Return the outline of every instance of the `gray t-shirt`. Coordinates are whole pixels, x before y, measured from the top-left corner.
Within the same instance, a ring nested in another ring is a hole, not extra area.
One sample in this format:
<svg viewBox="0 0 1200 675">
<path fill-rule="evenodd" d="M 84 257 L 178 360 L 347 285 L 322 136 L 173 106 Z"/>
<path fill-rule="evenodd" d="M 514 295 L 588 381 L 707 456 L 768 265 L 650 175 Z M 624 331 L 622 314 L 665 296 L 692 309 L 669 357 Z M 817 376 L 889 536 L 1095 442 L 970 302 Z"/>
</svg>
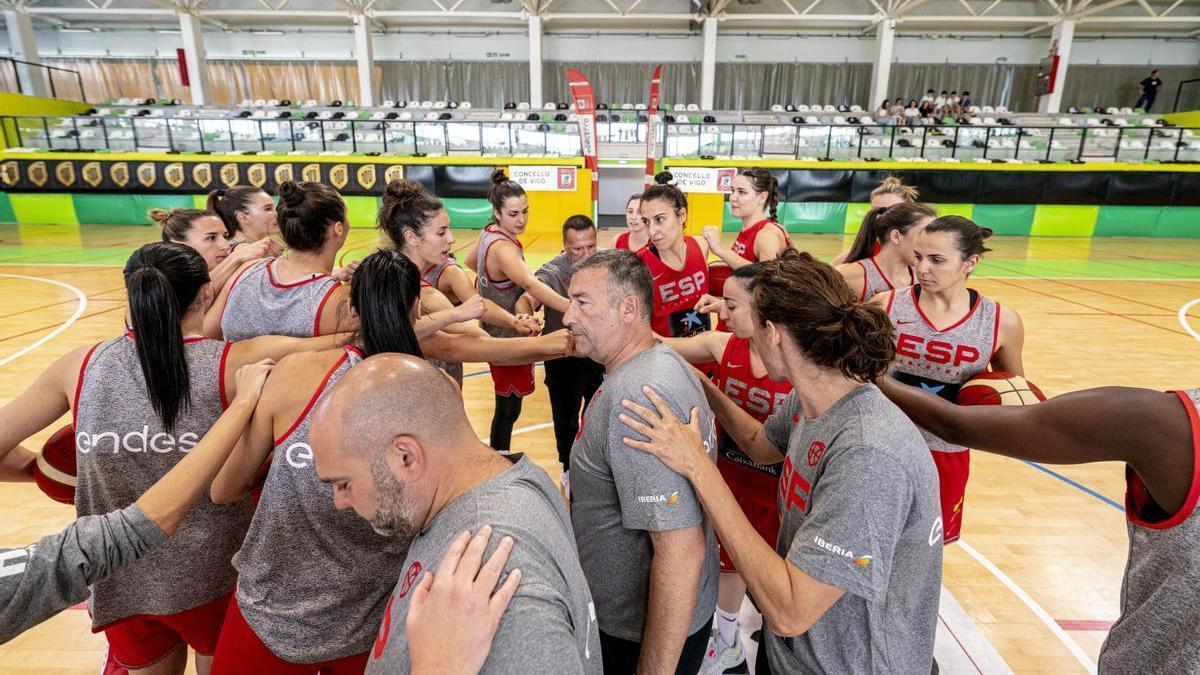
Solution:
<svg viewBox="0 0 1200 675">
<path fill-rule="evenodd" d="M 81 517 L 61 531 L 25 548 L 0 551 L 0 644 L 7 642 L 29 628 L 88 597 L 90 585 L 140 557 L 149 549 L 165 541 L 166 535 L 133 503 L 126 508 L 106 514 Z"/>
<path fill-rule="evenodd" d="M 550 287 L 560 295 L 567 297 L 570 281 L 573 275 L 573 264 L 568 261 L 565 253 L 560 253 L 540 267 L 535 273 L 535 277 Z M 543 335 L 563 328 L 563 314 L 548 307 L 544 307 L 544 324 Z"/>
<path fill-rule="evenodd" d="M 524 455 L 514 457 L 513 467 L 466 492 L 442 509 L 412 542 L 395 589 L 388 602 L 366 671 L 378 675 L 411 671 L 406 626 L 411 591 L 426 571 L 434 571 L 453 540 L 464 531 L 474 532 L 488 524 L 494 530 L 484 560 L 507 534 L 515 541 L 500 584 L 515 567 L 523 572 L 520 584 L 501 620 L 481 673 L 556 673 L 597 675 L 603 671 L 592 600 L 577 557 L 576 548 L 561 495 L 543 470 Z"/>
<path fill-rule="evenodd" d="M 715 609 L 718 574 L 718 555 L 712 528 L 688 480 L 671 470 L 654 456 L 625 446 L 622 439 L 627 436 L 644 439 L 618 419 L 623 398 L 650 405 L 641 388 L 647 384 L 665 399 L 679 419 L 687 419 L 693 407 L 697 408 L 707 450 L 715 462 L 716 443 L 713 417 L 695 370 L 668 347 L 659 344 L 627 360 L 607 375 L 586 409 L 572 452 L 572 497 L 571 514 L 583 567 L 596 602 L 600 629 L 610 636 L 641 643 L 645 624 L 653 550 L 649 533 L 703 526 L 708 541 L 697 598 L 691 610 L 690 635 L 710 622 Z"/>
<path fill-rule="evenodd" d="M 884 673 L 929 673 L 931 666 L 941 583 L 942 533 L 937 474 L 925 441 L 913 423 L 871 384 L 858 387 L 817 418 L 806 419 L 794 392 L 765 423 L 765 435 L 786 454 L 777 496 L 782 519 L 776 551 L 789 562 L 818 581 L 846 592 L 806 633 L 786 639 L 771 631 L 766 631 L 769 662 L 773 672 Z"/>
</svg>

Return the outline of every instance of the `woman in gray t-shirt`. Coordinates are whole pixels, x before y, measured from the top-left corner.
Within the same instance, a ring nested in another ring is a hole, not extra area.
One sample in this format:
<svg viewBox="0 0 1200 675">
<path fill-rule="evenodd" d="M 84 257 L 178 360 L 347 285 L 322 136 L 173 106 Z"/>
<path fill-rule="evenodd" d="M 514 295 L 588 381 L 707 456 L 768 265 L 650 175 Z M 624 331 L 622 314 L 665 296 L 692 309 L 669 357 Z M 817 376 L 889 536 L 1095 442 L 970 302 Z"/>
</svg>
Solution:
<svg viewBox="0 0 1200 675">
<path fill-rule="evenodd" d="M 778 542 L 765 542 L 742 514 L 723 478 L 704 452 L 694 410 L 691 425 L 682 424 L 655 393 L 646 392 L 656 411 L 626 400 L 622 420 L 641 436 L 625 438 L 626 445 L 654 454 L 692 483 L 708 516 L 762 611 L 766 624 L 759 653 L 758 672 L 930 672 L 941 577 L 941 522 L 935 469 L 918 430 L 871 382 L 885 374 L 894 353 L 891 324 L 879 308 L 859 303 L 839 273 L 806 254 L 787 252 L 781 259 L 767 262 L 751 290 L 755 327 L 751 338 L 771 378 L 791 381 L 794 391 L 765 424 L 756 421 L 707 381 L 705 394 L 722 427 L 757 464 L 784 463 L 776 497 L 782 522 Z"/>
</svg>

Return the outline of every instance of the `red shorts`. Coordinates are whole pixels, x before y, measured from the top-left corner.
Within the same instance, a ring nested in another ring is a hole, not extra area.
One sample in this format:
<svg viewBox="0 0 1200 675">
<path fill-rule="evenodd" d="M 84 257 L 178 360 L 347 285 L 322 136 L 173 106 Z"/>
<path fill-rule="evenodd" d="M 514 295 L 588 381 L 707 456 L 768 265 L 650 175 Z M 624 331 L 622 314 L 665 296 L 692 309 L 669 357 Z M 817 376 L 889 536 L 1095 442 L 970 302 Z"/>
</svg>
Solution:
<svg viewBox="0 0 1200 675">
<path fill-rule="evenodd" d="M 747 466 L 741 465 L 721 455 L 717 462 L 718 468 L 729 487 L 736 501 L 754 528 L 772 548 L 777 542 L 781 520 L 775 497 L 778 483 L 778 479 L 772 475 Z M 736 572 L 736 568 L 724 547 L 719 546 L 721 572 Z"/>
<path fill-rule="evenodd" d="M 109 659 L 128 669 L 146 668 L 156 663 L 174 651 L 181 643 L 185 643 L 200 655 L 211 655 L 215 652 L 227 606 L 231 604 L 231 593 L 222 596 L 206 604 L 173 615 L 136 615 L 122 619 L 103 628 L 109 645 Z"/>
<path fill-rule="evenodd" d="M 229 602 L 228 610 L 220 636 L 212 666 L 212 675 L 230 675 L 243 673 L 257 675 L 358 675 L 364 672 L 368 661 L 369 651 L 330 661 L 304 664 L 292 663 L 280 659 L 263 643 L 244 619 L 237 601 Z"/>
<path fill-rule="evenodd" d="M 511 365 L 498 365 L 488 364 L 494 384 L 495 393 L 502 396 L 515 395 L 522 397 L 532 394 L 535 388 L 533 364 Z"/>
<path fill-rule="evenodd" d="M 970 450 L 966 450 L 959 452 L 931 452 L 938 473 L 945 544 L 953 543 L 960 537 L 965 503 L 965 492 L 969 474 Z"/>
</svg>

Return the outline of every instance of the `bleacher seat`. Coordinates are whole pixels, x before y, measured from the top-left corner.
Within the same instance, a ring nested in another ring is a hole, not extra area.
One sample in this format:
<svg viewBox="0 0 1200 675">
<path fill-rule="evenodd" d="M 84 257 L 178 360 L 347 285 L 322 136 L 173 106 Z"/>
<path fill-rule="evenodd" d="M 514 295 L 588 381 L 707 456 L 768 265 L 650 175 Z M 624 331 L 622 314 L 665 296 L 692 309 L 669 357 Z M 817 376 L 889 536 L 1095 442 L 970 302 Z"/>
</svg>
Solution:
<svg viewBox="0 0 1200 675">
<path fill-rule="evenodd" d="M 799 112 L 809 112 L 810 110 L 809 106 L 807 105 L 801 104 L 797 106 L 796 107 L 796 111 Z"/>
<path fill-rule="evenodd" d="M 687 111 L 692 112 L 696 112 L 700 111 L 699 105 L 694 103 L 688 103 L 686 109 Z"/>
<path fill-rule="evenodd" d="M 1005 114 L 1010 113 L 1006 106 L 995 106 L 995 112 L 999 114 Z"/>
<path fill-rule="evenodd" d="M 823 112 L 830 113 L 837 112 L 836 107 L 830 104 L 827 104 L 822 107 Z"/>
<path fill-rule="evenodd" d="M 850 112 L 858 113 L 863 112 L 863 110 L 861 106 L 857 105 L 851 105 L 849 108 Z"/>
<path fill-rule="evenodd" d="M 267 106 L 272 107 L 278 107 L 280 102 L 276 99 L 269 99 L 266 103 Z"/>
<path fill-rule="evenodd" d="M 780 104 L 774 104 L 770 106 L 770 111 L 778 113 L 784 112 L 784 107 Z"/>
<path fill-rule="evenodd" d="M 989 105 L 985 105 L 981 107 L 981 112 L 986 113 L 994 113 L 998 112 L 994 107 Z"/>
</svg>

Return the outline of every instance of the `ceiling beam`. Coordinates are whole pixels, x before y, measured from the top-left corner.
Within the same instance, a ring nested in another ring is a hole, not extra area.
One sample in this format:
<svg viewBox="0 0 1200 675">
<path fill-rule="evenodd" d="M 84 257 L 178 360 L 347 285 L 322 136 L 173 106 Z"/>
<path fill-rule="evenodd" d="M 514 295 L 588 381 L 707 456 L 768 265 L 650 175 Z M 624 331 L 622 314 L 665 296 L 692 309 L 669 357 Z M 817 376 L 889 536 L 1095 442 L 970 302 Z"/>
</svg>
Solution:
<svg viewBox="0 0 1200 675">
<path fill-rule="evenodd" d="M 958 0 L 960 4 L 964 7 L 970 16 L 978 16 L 978 13 L 970 5 L 966 0 Z"/>
<path fill-rule="evenodd" d="M 1092 15 L 1116 7 L 1127 4 L 1134 0 L 1109 0 L 1111 1 L 1083 10 L 1076 11 L 1075 18 L 1080 18 Z"/>
<path fill-rule="evenodd" d="M 992 2 L 979 13 L 980 17 L 986 15 L 990 13 L 992 9 L 999 5 L 1003 0 L 992 0 Z"/>
<path fill-rule="evenodd" d="M 1168 7 L 1159 14 L 1159 17 L 1164 17 L 1171 13 L 1175 9 L 1181 4 L 1182 4 L 1183 0 L 1175 0 L 1175 2 Z"/>
</svg>

